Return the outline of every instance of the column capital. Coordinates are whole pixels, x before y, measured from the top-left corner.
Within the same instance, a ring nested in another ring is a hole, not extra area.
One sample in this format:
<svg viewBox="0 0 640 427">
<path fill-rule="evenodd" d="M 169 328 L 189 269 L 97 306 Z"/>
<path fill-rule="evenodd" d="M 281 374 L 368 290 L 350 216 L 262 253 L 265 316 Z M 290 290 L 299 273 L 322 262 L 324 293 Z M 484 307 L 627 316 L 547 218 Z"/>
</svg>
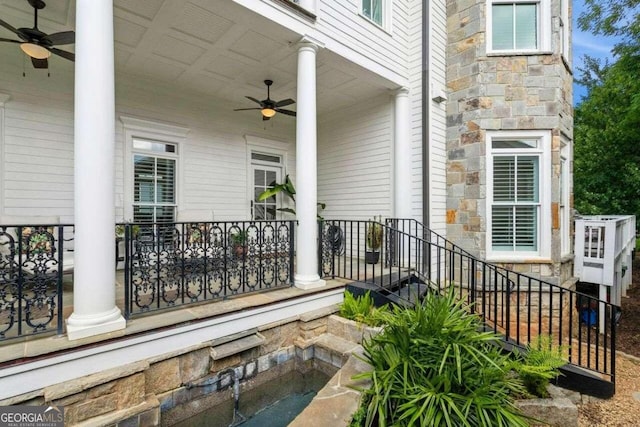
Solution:
<svg viewBox="0 0 640 427">
<path fill-rule="evenodd" d="M 325 44 L 314 38 L 305 34 L 299 41 L 294 44 L 294 48 L 295 47 L 299 50 L 306 48 L 309 48 L 316 52 L 320 49 L 323 49 L 325 46 Z"/>
<path fill-rule="evenodd" d="M 391 91 L 391 92 L 395 97 L 408 96 L 409 92 L 409 88 L 404 86 L 403 86 L 401 87 L 400 87 Z"/>
<path fill-rule="evenodd" d="M 0 107 L 4 107 L 5 103 L 9 101 L 11 99 L 11 95 L 5 93 L 1 93 L 0 91 Z"/>
</svg>

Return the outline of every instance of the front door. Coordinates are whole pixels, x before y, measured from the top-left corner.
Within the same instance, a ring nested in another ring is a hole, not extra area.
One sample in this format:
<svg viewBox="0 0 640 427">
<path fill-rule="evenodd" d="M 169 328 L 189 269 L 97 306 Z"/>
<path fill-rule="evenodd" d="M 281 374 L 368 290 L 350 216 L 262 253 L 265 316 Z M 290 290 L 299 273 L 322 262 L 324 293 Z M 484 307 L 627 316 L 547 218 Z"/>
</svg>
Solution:
<svg viewBox="0 0 640 427">
<path fill-rule="evenodd" d="M 251 164 L 251 175 L 253 178 L 253 199 L 251 203 L 251 215 L 253 220 L 275 220 L 277 217 L 277 209 L 279 205 L 280 194 L 261 201 L 258 200 L 260 194 L 268 188 L 273 188 L 277 183 L 281 183 L 282 177 L 282 171 L 281 167 L 267 165 Z"/>
</svg>

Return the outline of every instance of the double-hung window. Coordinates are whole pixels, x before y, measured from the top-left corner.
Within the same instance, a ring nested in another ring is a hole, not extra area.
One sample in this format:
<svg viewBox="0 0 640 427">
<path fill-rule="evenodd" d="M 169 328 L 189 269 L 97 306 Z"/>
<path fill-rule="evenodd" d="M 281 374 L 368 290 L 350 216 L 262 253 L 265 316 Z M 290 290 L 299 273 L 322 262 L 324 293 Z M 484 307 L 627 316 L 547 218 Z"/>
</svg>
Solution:
<svg viewBox="0 0 640 427">
<path fill-rule="evenodd" d="M 174 222 L 177 203 L 176 197 L 177 148 L 175 144 L 151 141 L 140 139 L 133 139 L 133 221 L 138 222 Z"/>
<path fill-rule="evenodd" d="M 550 30 L 549 18 L 550 10 L 549 0 L 488 0 L 488 51 L 498 53 L 503 52 L 507 53 L 514 52 L 535 52 L 543 50 L 549 50 Z"/>
<path fill-rule="evenodd" d="M 488 204 L 488 252 L 491 258 L 511 258 L 521 256 L 548 256 L 549 213 L 547 173 L 548 169 L 548 158 L 545 154 L 547 138 L 539 135 L 529 134 L 520 135 L 490 132 L 488 144 L 490 148 L 488 167 L 489 179 Z"/>
</svg>

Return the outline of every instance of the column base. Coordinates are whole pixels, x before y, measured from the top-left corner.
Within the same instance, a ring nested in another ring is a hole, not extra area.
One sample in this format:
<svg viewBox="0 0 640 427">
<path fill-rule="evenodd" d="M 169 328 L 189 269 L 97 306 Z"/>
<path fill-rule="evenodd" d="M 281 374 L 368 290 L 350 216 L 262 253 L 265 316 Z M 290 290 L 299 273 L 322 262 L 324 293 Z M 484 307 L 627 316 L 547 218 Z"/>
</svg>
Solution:
<svg viewBox="0 0 640 427">
<path fill-rule="evenodd" d="M 95 315 L 80 315 L 73 312 L 67 320 L 67 335 L 69 340 L 74 340 L 107 333 L 126 328 L 126 321 L 122 315 L 118 307 L 114 307 L 112 310 Z"/>
<path fill-rule="evenodd" d="M 305 290 L 313 289 L 323 287 L 326 285 L 326 281 L 321 279 L 319 275 L 300 275 L 296 274 L 294 277 L 294 283 L 295 287 Z"/>
</svg>

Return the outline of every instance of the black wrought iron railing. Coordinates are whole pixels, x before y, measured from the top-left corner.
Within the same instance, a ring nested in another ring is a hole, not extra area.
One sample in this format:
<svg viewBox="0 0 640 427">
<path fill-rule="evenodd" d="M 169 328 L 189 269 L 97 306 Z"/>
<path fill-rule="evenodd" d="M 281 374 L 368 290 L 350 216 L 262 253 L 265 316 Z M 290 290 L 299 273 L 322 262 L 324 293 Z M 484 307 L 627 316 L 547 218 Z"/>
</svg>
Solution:
<svg viewBox="0 0 640 427">
<path fill-rule="evenodd" d="M 0 228 L 0 341 L 31 335 L 46 333 L 63 334 L 63 280 L 64 274 L 73 272 L 73 252 L 69 251 L 66 246 L 73 237 L 73 226 L 61 224 L 2 224 Z"/>
<path fill-rule="evenodd" d="M 443 290 L 452 286 L 468 303 L 471 310 L 479 315 L 488 327 L 504 336 L 507 343 L 522 347 L 541 335 L 550 335 L 553 345 L 565 347 L 568 363 L 586 369 L 615 384 L 615 342 L 616 324 L 619 307 L 602 300 L 550 282 L 513 271 L 478 259 L 445 239 L 426 232 L 413 234 L 416 230 L 410 221 L 391 220 L 383 224 L 375 224 L 370 221 L 328 220 L 320 223 L 320 268 L 322 277 L 338 277 L 373 285 L 379 292 L 405 302 L 415 302 L 426 292 Z M 381 228 L 382 240 L 377 250 L 367 244 L 372 228 Z M 367 263 L 367 252 L 377 251 L 379 260 L 376 264 Z"/>
<path fill-rule="evenodd" d="M 153 224 L 133 223 L 124 224 L 125 260 L 125 314 L 127 318 L 145 313 L 182 305 L 225 298 L 231 296 L 265 290 L 291 286 L 293 280 L 294 256 L 294 221 L 246 221 L 239 222 L 157 223 Z"/>
</svg>

